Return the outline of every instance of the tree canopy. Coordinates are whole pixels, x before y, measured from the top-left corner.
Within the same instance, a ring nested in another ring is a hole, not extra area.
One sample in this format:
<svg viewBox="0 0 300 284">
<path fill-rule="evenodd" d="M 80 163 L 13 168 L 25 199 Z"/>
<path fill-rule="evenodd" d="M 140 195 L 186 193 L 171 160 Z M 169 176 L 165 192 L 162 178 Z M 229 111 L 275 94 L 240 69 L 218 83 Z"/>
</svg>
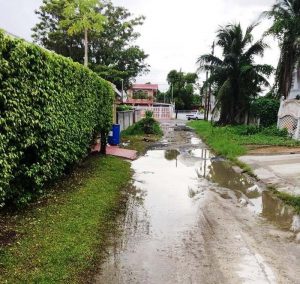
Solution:
<svg viewBox="0 0 300 284">
<path fill-rule="evenodd" d="M 174 101 L 177 109 L 184 109 L 188 110 L 193 108 L 195 104 L 200 102 L 195 97 L 195 90 L 194 86 L 199 76 L 195 73 L 185 73 L 181 71 L 171 70 L 167 76 L 167 81 L 170 87 L 166 95 L 169 99 Z"/>
<path fill-rule="evenodd" d="M 300 51 L 299 45 L 300 41 L 300 0 L 277 0 L 270 11 L 264 12 L 264 16 L 268 18 L 273 19 L 273 23 L 267 33 L 275 36 L 279 41 L 281 51 L 276 73 L 276 86 L 278 90 L 277 96 L 280 97 L 282 96 L 287 97 L 291 88 L 293 77 L 293 72 L 296 66 L 299 63 Z"/>
<path fill-rule="evenodd" d="M 141 16 L 134 17 L 126 8 L 114 6 L 110 1 L 104 1 L 102 5 L 97 7 L 97 12 L 106 18 L 102 31 L 91 31 L 89 37 L 89 57 L 90 67 L 102 77 L 114 83 L 121 88 L 121 79 L 124 79 L 124 87 L 127 88 L 134 79 L 137 76 L 148 72 L 149 65 L 145 61 L 148 56 L 135 42 L 140 35 L 136 30 L 137 27 L 143 24 L 145 18 Z M 69 57 L 78 62 L 83 63 L 83 57 L 84 43 L 82 39 L 82 35 L 76 34 L 70 35 L 67 28 L 60 25 L 61 21 L 67 20 L 64 14 L 64 9 L 68 3 L 74 3 L 74 0 L 43 0 L 43 3 L 36 13 L 39 17 L 39 21 L 33 29 L 33 38 L 35 42 L 50 50 L 52 50 L 67 57 Z"/>
<path fill-rule="evenodd" d="M 263 40 L 254 41 L 252 33 L 256 25 L 250 25 L 244 33 L 240 24 L 230 24 L 220 28 L 217 33 L 217 38 L 216 43 L 222 50 L 222 57 L 220 58 L 211 54 L 206 54 L 199 57 L 198 61 L 199 67 L 199 71 L 210 71 L 210 76 L 203 86 L 211 85 L 213 92 L 217 99 L 217 106 L 220 110 L 220 124 L 232 124 L 241 122 L 249 110 L 251 100 L 261 93 L 263 87 L 270 86 L 266 78 L 271 75 L 273 68 L 268 65 L 255 64 L 255 56 L 263 56 L 266 45 Z"/>
<path fill-rule="evenodd" d="M 101 6 L 99 0 L 74 0 L 66 3 L 63 10 L 63 19 L 59 23 L 63 29 L 66 28 L 69 35 L 79 35 L 84 33 L 84 45 L 85 49 L 84 56 L 84 65 L 87 66 L 88 64 L 88 32 L 92 31 L 97 32 L 101 32 L 106 18 L 98 11 Z"/>
</svg>

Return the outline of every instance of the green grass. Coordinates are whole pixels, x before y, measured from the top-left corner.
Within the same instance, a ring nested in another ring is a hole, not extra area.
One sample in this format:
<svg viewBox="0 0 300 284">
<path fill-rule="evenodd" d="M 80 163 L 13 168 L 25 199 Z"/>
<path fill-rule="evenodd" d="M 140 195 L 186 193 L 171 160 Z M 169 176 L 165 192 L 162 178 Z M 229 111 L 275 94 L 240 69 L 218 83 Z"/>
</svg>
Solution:
<svg viewBox="0 0 300 284">
<path fill-rule="evenodd" d="M 129 144 L 125 147 L 124 148 L 138 151 L 138 154 L 141 155 L 145 154 L 147 150 L 151 144 L 157 141 L 161 138 L 161 135 L 124 135 L 126 134 L 122 132 L 121 138 L 122 136 L 122 142 L 128 143 Z"/>
<path fill-rule="evenodd" d="M 295 147 L 300 146 L 300 142 L 287 137 L 278 136 L 268 132 L 264 131 L 257 133 L 248 135 L 244 135 L 240 134 L 241 130 L 241 126 L 237 126 L 215 127 L 209 122 L 203 121 L 194 121 L 189 123 L 190 126 L 196 130 L 196 131 L 205 141 L 216 153 L 225 157 L 231 160 L 235 159 L 239 156 L 246 154 L 247 150 L 246 145 L 255 145 L 274 146 L 278 146 Z"/>
<path fill-rule="evenodd" d="M 241 126 L 231 126 L 221 127 L 213 126 L 210 122 L 204 121 L 193 121 L 188 123 L 188 125 L 195 129 L 196 133 L 203 139 L 205 143 L 209 145 L 215 153 L 228 159 L 241 168 L 250 175 L 254 176 L 252 169 L 246 164 L 238 160 L 238 157 L 247 153 L 247 145 L 279 146 L 295 147 L 300 146 L 300 142 L 287 137 L 279 136 L 271 133 L 277 131 L 272 128 L 257 133 L 245 135 L 240 133 L 245 132 L 245 127 Z"/>
<path fill-rule="evenodd" d="M 242 144 L 238 143 L 236 138 L 224 128 L 218 127 L 213 127 L 209 122 L 203 121 L 191 121 L 188 125 L 195 129 L 197 133 L 214 151 L 217 155 L 221 155 L 231 160 L 233 160 L 237 157 L 246 153 L 246 148 Z"/>
<path fill-rule="evenodd" d="M 0 283 L 71 283 L 86 282 L 81 277 L 92 267 L 100 252 L 100 248 L 104 246 L 108 235 L 114 228 L 114 220 L 123 198 L 122 189 L 125 189 L 131 178 L 130 163 L 117 158 L 94 156 L 87 160 L 81 168 L 75 171 L 69 180 L 59 184 L 60 192 L 55 192 L 39 205 L 35 205 L 32 209 L 21 212 L 10 218 L 14 220 L 11 229 L 17 232 L 19 237 L 11 244 L 0 247 Z"/>
</svg>

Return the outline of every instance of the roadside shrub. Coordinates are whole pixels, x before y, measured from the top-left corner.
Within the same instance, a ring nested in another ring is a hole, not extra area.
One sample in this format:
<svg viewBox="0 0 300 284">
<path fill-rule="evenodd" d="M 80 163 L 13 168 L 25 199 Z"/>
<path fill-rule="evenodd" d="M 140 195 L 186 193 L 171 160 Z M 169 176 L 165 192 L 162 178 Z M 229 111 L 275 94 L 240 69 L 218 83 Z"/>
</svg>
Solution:
<svg viewBox="0 0 300 284">
<path fill-rule="evenodd" d="M 260 127 L 259 127 L 255 125 L 241 125 L 232 127 L 234 129 L 234 133 L 240 135 L 252 135 L 256 134 L 260 132 Z"/>
<path fill-rule="evenodd" d="M 153 112 L 148 110 L 145 112 L 145 117 L 148 118 L 153 118 Z"/>
<path fill-rule="evenodd" d="M 103 130 L 107 131 L 111 125 L 112 113 L 113 91 L 109 83 L 100 78 L 94 73 L 81 65 L 61 56 L 20 40 L 10 38 L 0 31 L 0 173 L 0 203 L 3 207 L 6 202 L 26 203 L 37 193 L 42 193 L 45 184 L 61 176 L 66 169 L 81 159 L 88 153 L 90 144 L 95 134 Z"/>
<path fill-rule="evenodd" d="M 288 133 L 289 134 L 287 129 L 285 127 L 284 129 L 280 129 L 275 125 L 268 127 L 262 129 L 262 134 L 272 136 L 284 137 L 288 137 Z"/>
<path fill-rule="evenodd" d="M 264 127 L 267 127 L 277 123 L 277 119 L 278 112 L 280 105 L 280 103 L 278 99 L 271 98 L 267 97 L 260 97 L 253 101 L 251 105 L 251 113 L 256 116 L 261 118 L 260 119 L 260 125 Z"/>
<path fill-rule="evenodd" d="M 133 110 L 133 107 L 129 105 L 118 105 L 116 109 L 118 111 L 129 111 Z"/>
<path fill-rule="evenodd" d="M 131 126 L 122 133 L 125 135 L 140 135 L 149 134 L 162 135 L 163 133 L 158 122 L 153 118 L 151 117 L 147 117 L 145 118 L 144 118 L 138 122 Z"/>
</svg>

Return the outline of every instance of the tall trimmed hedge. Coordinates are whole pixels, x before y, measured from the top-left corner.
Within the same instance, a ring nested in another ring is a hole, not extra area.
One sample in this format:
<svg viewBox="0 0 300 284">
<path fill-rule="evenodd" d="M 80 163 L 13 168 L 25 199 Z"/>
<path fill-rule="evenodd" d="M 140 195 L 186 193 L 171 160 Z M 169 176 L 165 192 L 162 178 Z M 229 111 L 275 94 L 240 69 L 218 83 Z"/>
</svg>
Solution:
<svg viewBox="0 0 300 284">
<path fill-rule="evenodd" d="M 0 31 L 0 174 L 0 205 L 10 201 L 26 203 L 35 193 L 40 193 L 48 182 L 58 178 L 70 166 L 82 159 L 88 152 L 90 144 L 95 134 L 101 130 L 108 130 L 112 121 L 113 90 L 108 82 L 102 79 L 96 74 L 81 65 L 63 57 L 21 40 L 11 38 Z"/>
</svg>

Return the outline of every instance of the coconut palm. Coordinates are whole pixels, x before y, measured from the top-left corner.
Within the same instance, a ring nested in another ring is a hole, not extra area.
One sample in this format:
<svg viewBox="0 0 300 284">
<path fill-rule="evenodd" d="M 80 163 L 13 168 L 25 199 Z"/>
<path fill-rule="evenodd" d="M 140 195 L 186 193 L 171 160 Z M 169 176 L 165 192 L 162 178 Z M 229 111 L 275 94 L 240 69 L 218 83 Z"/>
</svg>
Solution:
<svg viewBox="0 0 300 284">
<path fill-rule="evenodd" d="M 249 109 L 251 100 L 257 96 L 262 91 L 262 87 L 267 87 L 269 84 L 266 78 L 272 73 L 273 69 L 270 65 L 255 64 L 254 60 L 256 56 L 263 56 L 266 45 L 262 39 L 253 43 L 253 37 L 252 32 L 256 25 L 250 25 L 244 33 L 240 24 L 230 24 L 220 28 L 217 32 L 217 36 L 216 45 L 222 49 L 222 58 L 209 54 L 200 56 L 197 61 L 199 65 L 199 71 L 210 71 L 210 76 L 203 86 L 211 85 L 213 92 L 217 99 L 217 106 L 220 110 L 220 124 L 233 124 L 242 122 Z"/>
<path fill-rule="evenodd" d="M 264 16 L 270 19 L 273 19 L 273 24 L 267 33 L 273 35 L 278 38 L 281 50 L 280 57 L 276 72 L 276 83 L 278 90 L 278 96 L 282 96 L 287 97 L 291 88 L 293 77 L 293 72 L 299 60 L 300 50 L 299 46 L 300 32 L 300 0 L 277 0 L 270 11 L 264 12 Z"/>
</svg>

